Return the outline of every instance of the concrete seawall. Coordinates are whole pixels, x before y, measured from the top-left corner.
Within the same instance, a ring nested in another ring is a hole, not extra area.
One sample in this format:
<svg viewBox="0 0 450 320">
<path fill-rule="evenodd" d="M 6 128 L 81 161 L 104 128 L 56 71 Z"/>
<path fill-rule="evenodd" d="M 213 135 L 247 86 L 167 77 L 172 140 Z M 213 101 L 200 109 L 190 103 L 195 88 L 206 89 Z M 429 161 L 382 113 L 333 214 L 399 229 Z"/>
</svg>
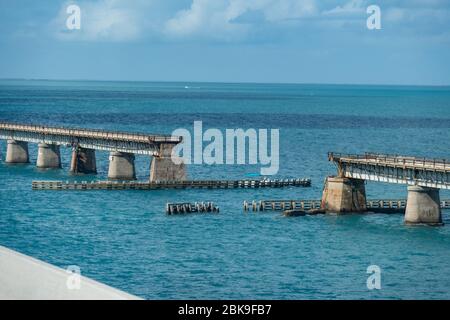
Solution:
<svg viewBox="0 0 450 320">
<path fill-rule="evenodd" d="M 73 274 L 49 264 L 0 246 L 0 299 L 9 300 L 117 300 L 135 300 L 140 298 L 116 289 L 82 276 L 79 279 L 80 288 L 75 288 L 69 289 L 68 283 Z"/>
</svg>

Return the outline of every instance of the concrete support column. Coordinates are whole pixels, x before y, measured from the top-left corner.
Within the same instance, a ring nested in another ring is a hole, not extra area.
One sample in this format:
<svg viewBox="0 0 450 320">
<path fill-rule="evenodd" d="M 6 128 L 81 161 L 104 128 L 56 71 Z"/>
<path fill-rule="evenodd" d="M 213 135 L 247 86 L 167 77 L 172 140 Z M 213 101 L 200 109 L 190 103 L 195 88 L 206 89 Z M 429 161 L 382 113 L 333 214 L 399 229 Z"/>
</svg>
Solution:
<svg viewBox="0 0 450 320">
<path fill-rule="evenodd" d="M 96 161 L 95 149 L 90 149 L 82 148 L 78 147 L 73 149 L 70 170 L 70 172 L 74 174 L 97 174 Z"/>
<path fill-rule="evenodd" d="M 419 224 L 442 225 L 442 220 L 440 202 L 439 189 L 416 186 L 408 186 L 408 192 L 407 203 L 405 213 L 405 224 Z"/>
<path fill-rule="evenodd" d="M 38 168 L 61 168 L 61 164 L 60 147 L 59 145 L 54 144 L 38 143 L 38 151 L 37 164 L 36 164 Z"/>
<path fill-rule="evenodd" d="M 186 168 L 181 158 L 177 157 L 172 157 L 172 150 L 175 145 L 173 144 L 161 144 L 159 154 L 158 156 L 154 156 L 151 163 L 150 174 L 150 182 L 157 181 L 181 181 L 186 180 Z"/>
<path fill-rule="evenodd" d="M 28 143 L 23 141 L 9 140 L 7 140 L 7 150 L 5 162 L 8 163 L 14 164 L 25 163 L 29 163 Z"/>
<path fill-rule="evenodd" d="M 114 180 L 136 180 L 135 166 L 134 162 L 135 158 L 134 154 L 129 153 L 117 152 L 111 152 L 109 159 L 109 163 L 108 178 Z"/>
<path fill-rule="evenodd" d="M 336 177 L 327 177 L 323 191 L 321 207 L 326 210 L 327 213 L 336 213 L 341 214 L 355 212 L 362 212 L 367 211 L 366 202 L 366 197 L 364 180 Z"/>
</svg>

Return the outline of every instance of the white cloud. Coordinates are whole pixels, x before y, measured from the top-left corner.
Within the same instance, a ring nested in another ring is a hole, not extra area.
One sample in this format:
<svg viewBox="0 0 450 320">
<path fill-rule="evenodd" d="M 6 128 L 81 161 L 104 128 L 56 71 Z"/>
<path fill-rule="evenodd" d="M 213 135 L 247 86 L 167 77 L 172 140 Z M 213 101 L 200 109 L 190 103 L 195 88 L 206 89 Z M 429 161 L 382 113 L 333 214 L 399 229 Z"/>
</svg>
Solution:
<svg viewBox="0 0 450 320">
<path fill-rule="evenodd" d="M 66 8 L 71 2 L 65 4 L 51 24 L 52 31 L 59 39 L 89 41 L 132 41 L 138 39 L 156 39 L 160 41 L 189 41 L 202 40 L 224 42 L 235 42 L 266 38 L 275 39 L 299 28 L 307 26 L 324 30 L 333 29 L 343 29 L 362 30 L 359 22 L 367 18 L 366 7 L 373 1 L 365 0 L 329 0 L 323 3 L 316 0 L 192 0 L 185 2 L 161 0 L 80 0 L 75 3 L 81 7 L 81 30 L 67 30 L 64 23 L 67 18 Z M 378 0 L 382 10 L 383 18 L 392 25 L 418 23 L 425 21 L 446 26 L 450 15 L 448 8 L 423 8 L 424 0 L 390 1 Z M 441 6 L 444 0 L 430 0 L 433 4 Z"/>
<path fill-rule="evenodd" d="M 219 39 L 227 39 L 231 37 L 235 38 L 243 35 L 246 31 L 246 26 L 244 25 L 233 23 L 233 20 L 247 10 L 236 2 L 232 3 L 224 0 L 213 1 L 203 0 L 193 0 L 190 8 L 183 10 L 177 12 L 174 17 L 167 21 L 164 27 L 164 31 L 168 36 L 177 37 L 183 37 L 195 35 L 198 36 Z"/>
<path fill-rule="evenodd" d="M 140 38 L 145 27 L 142 11 L 149 8 L 151 2 L 141 1 L 143 0 L 135 1 L 131 6 L 128 1 L 122 0 L 101 0 L 99 1 L 79 1 L 75 3 L 81 8 L 81 29 L 70 31 L 65 28 L 65 22 L 68 16 L 65 9 L 73 2 L 68 2 L 62 6 L 58 15 L 51 23 L 51 27 L 56 31 L 56 36 L 61 39 L 70 40 L 97 41 L 107 40 L 108 41 L 125 41 L 134 40 Z"/>
<path fill-rule="evenodd" d="M 363 0 L 351 0 L 342 6 L 340 6 L 340 5 L 330 10 L 326 10 L 322 13 L 325 15 L 336 15 L 340 16 L 345 15 L 345 16 L 358 14 L 363 13 L 364 13 L 366 9 L 367 8 L 363 6 Z"/>
<path fill-rule="evenodd" d="M 262 13 L 267 23 L 276 23 L 294 19 L 299 19 L 316 13 L 316 6 L 314 0 L 216 0 L 212 1 L 208 0 L 193 0 L 190 8 L 181 10 L 175 14 L 175 16 L 166 22 L 164 30 L 167 35 L 174 37 L 196 36 L 219 39 L 240 39 L 245 38 L 249 31 L 251 26 L 247 23 L 239 23 L 235 20 L 247 12 L 254 11 L 258 11 Z"/>
</svg>

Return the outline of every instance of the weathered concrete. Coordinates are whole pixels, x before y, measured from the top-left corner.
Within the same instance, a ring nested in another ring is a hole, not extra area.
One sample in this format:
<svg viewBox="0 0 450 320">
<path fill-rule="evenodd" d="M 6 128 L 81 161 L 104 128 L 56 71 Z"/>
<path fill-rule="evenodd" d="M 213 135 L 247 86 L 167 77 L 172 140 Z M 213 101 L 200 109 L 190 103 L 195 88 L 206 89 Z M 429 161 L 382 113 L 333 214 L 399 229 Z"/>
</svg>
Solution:
<svg viewBox="0 0 450 320">
<path fill-rule="evenodd" d="M 23 141 L 11 140 L 12 139 L 8 140 L 7 141 L 7 150 L 5 162 L 7 163 L 16 164 L 25 163 L 29 163 L 28 143 Z"/>
<path fill-rule="evenodd" d="M 108 286 L 80 275 L 74 274 L 41 261 L 0 246 L 0 299 L 17 300 L 108 300 L 132 300 L 140 298 Z M 84 270 L 80 270 L 82 274 Z"/>
<path fill-rule="evenodd" d="M 342 214 L 354 212 L 362 212 L 367 211 L 366 202 L 366 197 L 364 180 L 353 179 L 338 177 L 327 177 L 323 192 L 321 204 L 321 208 L 325 210 L 329 213 L 335 213 Z"/>
<path fill-rule="evenodd" d="M 405 224 L 419 224 L 442 225 L 442 220 L 440 202 L 439 189 L 416 186 L 408 186 L 408 195 L 405 214 Z"/>
<path fill-rule="evenodd" d="M 61 168 L 61 164 L 60 147 L 59 145 L 54 144 L 38 143 L 38 151 L 37 164 L 36 164 L 38 168 Z"/>
<path fill-rule="evenodd" d="M 118 152 L 111 152 L 109 159 L 109 163 L 108 178 L 114 180 L 136 180 L 135 166 L 134 162 L 135 158 L 134 154 Z"/>
<path fill-rule="evenodd" d="M 97 174 L 96 161 L 95 149 L 78 148 L 74 148 L 72 152 L 72 156 L 71 163 L 70 172 L 74 174 Z"/>
<path fill-rule="evenodd" d="M 171 155 L 174 144 L 161 144 L 160 149 L 158 155 L 153 157 L 151 164 L 150 173 L 150 181 L 182 181 L 186 180 L 187 176 L 186 171 L 186 167 L 181 158 Z"/>
<path fill-rule="evenodd" d="M 172 159 L 170 158 L 153 157 L 151 165 L 150 174 L 150 182 L 157 181 L 182 181 L 186 180 L 187 175 L 186 174 L 185 164 L 183 163 L 177 164 L 173 163 Z"/>
</svg>

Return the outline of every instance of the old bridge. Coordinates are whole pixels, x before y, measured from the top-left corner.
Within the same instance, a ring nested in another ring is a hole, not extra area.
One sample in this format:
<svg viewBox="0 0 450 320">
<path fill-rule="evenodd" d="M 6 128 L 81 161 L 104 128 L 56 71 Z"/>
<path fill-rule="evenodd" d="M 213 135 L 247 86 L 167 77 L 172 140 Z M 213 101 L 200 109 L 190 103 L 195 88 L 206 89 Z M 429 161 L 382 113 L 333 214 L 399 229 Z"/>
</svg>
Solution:
<svg viewBox="0 0 450 320">
<path fill-rule="evenodd" d="M 132 180 L 136 179 L 134 160 L 136 154 L 153 156 L 150 172 L 150 181 L 186 180 L 185 164 L 175 164 L 171 158 L 172 147 L 181 142 L 183 138 L 166 135 L 148 135 L 144 134 L 101 130 L 58 127 L 10 123 L 1 122 L 0 127 L 0 139 L 7 139 L 6 163 L 29 163 L 28 143 L 38 143 L 37 168 L 61 168 L 60 146 L 72 148 L 72 155 L 70 171 L 74 173 L 97 173 L 95 150 L 110 151 L 108 176 L 110 179 L 125 180 Z"/>
<path fill-rule="evenodd" d="M 450 189 L 450 161 L 443 159 L 431 159 L 370 153 L 360 155 L 329 153 L 328 158 L 336 164 L 338 173 L 336 177 L 328 177 L 325 184 L 322 199 L 322 207 L 328 210 L 341 213 L 367 211 L 365 187 L 364 180 L 402 184 L 408 185 L 408 194 L 405 215 L 405 222 L 409 224 L 423 223 L 428 224 L 442 224 L 442 219 L 440 205 L 439 189 Z"/>
</svg>

